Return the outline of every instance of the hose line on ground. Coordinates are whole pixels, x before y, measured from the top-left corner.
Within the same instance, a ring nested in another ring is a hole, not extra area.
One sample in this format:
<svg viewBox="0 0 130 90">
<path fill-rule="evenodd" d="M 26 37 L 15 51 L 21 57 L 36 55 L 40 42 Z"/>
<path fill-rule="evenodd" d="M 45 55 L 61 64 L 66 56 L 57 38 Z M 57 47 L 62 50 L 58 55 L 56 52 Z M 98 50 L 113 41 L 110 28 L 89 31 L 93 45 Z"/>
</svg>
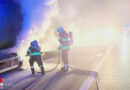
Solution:
<svg viewBox="0 0 130 90">
<path fill-rule="evenodd" d="M 59 55 L 57 63 L 55 67 L 50 70 L 44 72 L 50 72 L 56 69 L 58 66 L 60 62 L 60 50 L 58 50 L 58 54 L 59 52 L 58 56 Z"/>
</svg>

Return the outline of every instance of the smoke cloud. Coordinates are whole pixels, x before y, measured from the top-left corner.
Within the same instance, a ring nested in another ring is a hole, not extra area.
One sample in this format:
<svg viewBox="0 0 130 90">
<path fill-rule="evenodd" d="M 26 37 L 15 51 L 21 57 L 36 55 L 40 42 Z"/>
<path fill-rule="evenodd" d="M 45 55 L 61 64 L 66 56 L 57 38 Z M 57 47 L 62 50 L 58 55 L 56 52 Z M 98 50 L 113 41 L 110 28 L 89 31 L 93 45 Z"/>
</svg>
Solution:
<svg viewBox="0 0 130 90">
<path fill-rule="evenodd" d="M 71 31 L 73 32 L 74 40 L 74 47 L 78 46 L 82 46 L 100 44 L 104 43 L 107 41 L 102 34 L 110 31 L 116 34 L 120 30 L 123 25 L 129 23 L 130 9 L 129 0 L 78 0 L 20 0 L 22 1 L 17 0 L 21 5 L 22 9 L 22 13 L 24 18 L 22 26 L 22 30 L 17 38 L 17 44 L 15 48 L 12 49 L 16 51 L 17 51 L 19 55 L 23 60 L 28 59 L 24 57 L 32 39 L 33 40 L 38 40 L 39 43 L 42 49 L 42 51 L 47 51 L 56 50 L 59 44 L 57 39 L 58 37 L 56 36 L 58 36 L 56 31 L 57 27 L 62 26 L 67 32 Z M 100 38 L 95 37 L 97 33 L 98 35 L 99 33 Z"/>
</svg>

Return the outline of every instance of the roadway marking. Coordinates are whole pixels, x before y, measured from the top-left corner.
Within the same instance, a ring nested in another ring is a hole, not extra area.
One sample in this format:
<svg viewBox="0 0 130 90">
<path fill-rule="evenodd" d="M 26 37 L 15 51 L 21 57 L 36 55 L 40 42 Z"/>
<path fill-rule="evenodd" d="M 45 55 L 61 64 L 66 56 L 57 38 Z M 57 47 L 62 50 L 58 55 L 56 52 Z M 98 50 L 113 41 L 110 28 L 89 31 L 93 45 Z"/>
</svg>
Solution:
<svg viewBox="0 0 130 90">
<path fill-rule="evenodd" d="M 90 74 L 83 84 L 80 88 L 79 90 L 88 90 L 90 86 L 94 80 L 96 78 L 92 77 L 97 75 L 93 72 L 90 73 Z M 96 67 L 94 70 L 94 71 L 99 72 L 101 68 L 103 65 L 104 61 L 105 61 L 107 56 L 109 55 L 116 44 L 119 40 L 119 37 L 118 40 L 114 43 L 113 44 L 108 50 L 104 57 L 102 58 L 100 62 Z"/>
</svg>

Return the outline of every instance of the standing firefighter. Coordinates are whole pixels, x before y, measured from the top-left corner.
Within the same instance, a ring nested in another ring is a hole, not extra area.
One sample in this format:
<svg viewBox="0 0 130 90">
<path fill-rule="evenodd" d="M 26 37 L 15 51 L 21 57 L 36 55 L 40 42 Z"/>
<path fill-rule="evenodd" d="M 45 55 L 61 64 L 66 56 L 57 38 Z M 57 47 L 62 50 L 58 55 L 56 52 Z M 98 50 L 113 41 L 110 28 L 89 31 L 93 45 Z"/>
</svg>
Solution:
<svg viewBox="0 0 130 90">
<path fill-rule="evenodd" d="M 69 67 L 68 62 L 68 53 L 70 44 L 73 43 L 72 36 L 72 32 L 66 33 L 66 32 L 62 27 L 58 27 L 57 30 L 58 33 L 59 31 L 59 41 L 61 45 L 59 47 L 60 51 L 61 49 L 63 64 L 64 62 L 64 67 L 61 68 L 61 70 L 67 72 L 68 70 L 68 65 Z"/>
<path fill-rule="evenodd" d="M 44 71 L 43 63 L 42 62 L 41 57 L 40 46 L 39 48 L 38 44 L 36 40 L 33 41 L 32 41 L 30 46 L 27 52 L 27 55 L 25 56 L 30 56 L 30 57 L 29 61 L 32 73 L 33 75 L 35 73 L 34 66 L 34 62 L 35 60 L 38 64 L 41 70 L 43 76 L 45 72 Z"/>
</svg>

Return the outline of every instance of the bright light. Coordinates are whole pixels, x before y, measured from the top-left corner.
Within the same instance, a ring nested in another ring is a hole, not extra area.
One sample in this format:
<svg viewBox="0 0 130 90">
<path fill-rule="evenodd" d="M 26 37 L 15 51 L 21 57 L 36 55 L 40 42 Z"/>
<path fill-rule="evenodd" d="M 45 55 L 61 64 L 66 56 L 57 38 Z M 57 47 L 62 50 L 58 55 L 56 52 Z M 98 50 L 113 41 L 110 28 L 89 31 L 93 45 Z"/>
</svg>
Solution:
<svg viewBox="0 0 130 90">
<path fill-rule="evenodd" d="M 98 33 L 97 32 L 93 32 L 92 34 L 92 38 L 96 38 L 98 35 Z"/>
<path fill-rule="evenodd" d="M 104 32 L 104 38 L 111 39 L 112 37 L 112 32 L 109 30 L 108 30 Z"/>
<path fill-rule="evenodd" d="M 123 36 L 121 37 L 120 48 L 120 54 L 119 52 L 120 56 L 119 55 L 120 59 L 121 60 L 130 60 L 128 59 L 129 55 L 128 53 L 129 47 L 129 38 L 127 36 Z"/>
<path fill-rule="evenodd" d="M 111 27 L 110 28 L 106 28 L 108 29 L 104 28 L 101 30 L 102 29 L 97 29 L 90 31 L 82 36 L 80 39 L 82 38 L 82 40 L 80 40 L 80 44 L 85 46 L 86 45 L 94 46 L 92 45 L 96 46 L 99 45 L 104 46 L 105 44 L 105 46 L 110 44 L 112 41 L 116 39 L 119 34 L 119 31 L 117 31 L 118 29 Z"/>
<path fill-rule="evenodd" d="M 124 33 L 122 34 L 127 35 L 128 33 L 128 31 L 126 30 L 122 32 Z"/>
</svg>

